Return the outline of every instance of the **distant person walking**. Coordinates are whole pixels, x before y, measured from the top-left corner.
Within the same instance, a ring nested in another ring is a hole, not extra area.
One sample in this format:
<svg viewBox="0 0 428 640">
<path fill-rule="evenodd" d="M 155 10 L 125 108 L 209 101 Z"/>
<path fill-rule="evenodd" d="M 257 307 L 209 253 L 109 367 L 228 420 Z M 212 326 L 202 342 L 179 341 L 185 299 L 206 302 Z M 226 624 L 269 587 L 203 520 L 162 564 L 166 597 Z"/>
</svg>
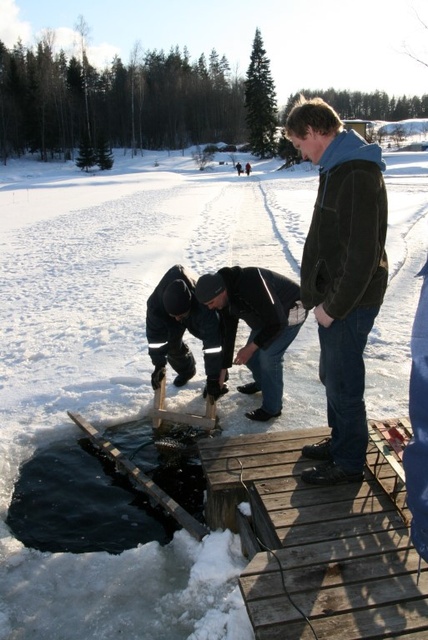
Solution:
<svg viewBox="0 0 428 640">
<path fill-rule="evenodd" d="M 239 161 L 236 165 L 236 169 L 238 174 L 239 177 L 243 171 L 243 170 L 242 166 L 240 162 Z"/>
<path fill-rule="evenodd" d="M 296 103 L 288 116 L 285 128 L 287 136 L 303 158 L 320 167 L 319 187 L 309 231 L 304 246 L 301 267 L 301 299 L 306 309 L 313 309 L 317 321 L 320 346 L 320 378 L 326 389 L 328 422 L 332 436 L 321 443 L 304 446 L 302 456 L 323 462 L 302 472 L 302 479 L 309 483 L 323 485 L 362 481 L 368 441 L 367 417 L 364 398 L 365 386 L 365 368 L 363 356 L 369 334 L 382 304 L 388 280 L 388 266 L 385 248 L 388 213 L 387 195 L 382 172 L 386 168 L 379 145 L 369 144 L 353 130 L 346 131 L 337 113 L 319 97 L 308 101 L 301 97 Z"/>
<path fill-rule="evenodd" d="M 248 161 L 245 166 L 245 171 L 247 176 L 249 176 L 251 172 L 252 168 L 250 163 Z"/>
</svg>

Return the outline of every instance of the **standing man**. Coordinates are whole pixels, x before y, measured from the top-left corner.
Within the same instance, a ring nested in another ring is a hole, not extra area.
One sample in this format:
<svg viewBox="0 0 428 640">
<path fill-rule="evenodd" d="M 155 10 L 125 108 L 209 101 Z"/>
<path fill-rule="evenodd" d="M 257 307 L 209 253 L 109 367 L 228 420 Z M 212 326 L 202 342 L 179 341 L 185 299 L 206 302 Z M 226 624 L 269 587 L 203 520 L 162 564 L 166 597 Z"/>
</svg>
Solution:
<svg viewBox="0 0 428 640">
<path fill-rule="evenodd" d="M 253 382 L 238 387 L 238 391 L 246 395 L 262 392 L 263 401 L 261 407 L 244 415 L 251 420 L 264 422 L 281 415 L 283 390 L 283 365 L 284 353 L 298 333 L 306 317 L 306 313 L 301 305 L 299 286 L 281 274 L 265 269 L 254 267 L 243 268 L 237 266 L 230 268 L 222 268 L 217 273 L 203 275 L 197 282 L 195 293 L 198 300 L 212 310 L 220 310 L 225 324 L 225 350 L 228 357 L 232 358 L 239 319 L 243 319 L 251 329 L 247 344 L 237 352 L 234 363 L 247 365 L 253 375 Z"/>
<path fill-rule="evenodd" d="M 305 309 L 313 309 L 318 325 L 320 348 L 320 377 L 326 389 L 328 423 L 331 429 L 331 437 L 317 444 L 305 446 L 301 452 L 305 457 L 324 462 L 303 472 L 302 479 L 311 484 L 329 485 L 362 481 L 368 440 L 367 418 L 364 399 L 365 385 L 365 369 L 363 354 L 368 337 L 383 300 L 387 284 L 388 268 L 385 246 L 387 227 L 387 196 L 382 173 L 385 169 L 378 144 L 369 144 L 354 131 L 345 131 L 337 113 L 319 97 L 308 101 L 301 97 L 291 111 L 286 123 L 286 134 L 303 158 L 319 165 L 320 179 L 312 220 L 304 248 L 301 269 L 301 298 Z"/>
<path fill-rule="evenodd" d="M 149 349 L 149 355 L 155 368 L 151 377 L 153 390 L 157 389 L 165 375 L 167 361 L 178 374 L 173 382 L 176 387 L 184 386 L 196 373 L 195 358 L 182 338 L 186 330 L 202 341 L 207 382 L 204 393 L 213 396 L 215 400 L 228 391 L 224 384 L 227 372 L 224 366 L 224 357 L 220 319 L 217 312 L 211 311 L 197 301 L 194 295 L 195 279 L 182 265 L 175 265 L 167 271 L 147 301 L 146 332 Z"/>
</svg>

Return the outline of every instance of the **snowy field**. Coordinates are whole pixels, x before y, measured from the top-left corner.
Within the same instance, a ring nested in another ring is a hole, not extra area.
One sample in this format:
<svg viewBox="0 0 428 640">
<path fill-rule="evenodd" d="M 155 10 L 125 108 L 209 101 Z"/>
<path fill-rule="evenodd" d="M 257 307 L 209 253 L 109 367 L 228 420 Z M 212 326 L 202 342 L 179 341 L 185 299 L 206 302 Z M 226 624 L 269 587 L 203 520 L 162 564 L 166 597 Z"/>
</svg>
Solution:
<svg viewBox="0 0 428 640">
<path fill-rule="evenodd" d="M 114 556 L 104 552 L 76 555 L 43 553 L 23 547 L 4 523 L 19 468 L 37 450 L 55 441 L 75 441 L 82 436 L 65 412 L 76 411 L 101 428 L 147 416 L 154 400 L 149 377 L 152 370 L 145 339 L 145 302 L 167 268 L 179 262 L 199 274 L 235 264 L 268 267 L 298 280 L 300 262 L 318 183 L 317 170 L 306 163 L 287 171 L 278 171 L 279 160 L 262 161 L 249 157 L 254 169 L 250 177 L 235 175 L 230 156 L 218 157 L 204 173 L 196 169 L 190 150 L 180 152 L 147 152 L 135 158 L 116 151 L 113 171 L 82 173 L 71 163 L 41 164 L 34 160 L 13 161 L 0 167 L 1 327 L 0 400 L 2 420 L 0 437 L 0 640 L 164 639 L 171 640 L 251 640 L 253 635 L 236 580 L 246 562 L 240 553 L 239 538 L 229 532 L 213 532 L 199 544 L 182 530 L 166 548 L 152 542 Z M 367 407 L 369 417 L 377 419 L 407 415 L 411 328 L 421 283 L 414 276 L 426 260 L 428 205 L 428 153 L 392 152 L 385 154 L 390 215 L 387 248 L 390 265 L 390 286 L 367 348 Z M 258 406 L 259 399 L 238 394 L 235 386 L 250 379 L 245 368 L 232 367 L 228 394 L 218 401 L 218 414 L 224 435 L 318 427 L 326 425 L 325 396 L 318 378 L 318 337 L 312 313 L 286 356 L 283 416 L 269 424 L 250 422 L 243 413 Z M 200 414 L 205 409 L 201 394 L 205 381 L 200 344 L 189 336 L 199 372 L 183 390 L 172 387 L 172 371 L 168 371 L 167 408 Z M 244 325 L 239 332 L 238 346 L 244 342 L 247 332 Z M 234 156 L 245 164 L 247 156 Z"/>
</svg>

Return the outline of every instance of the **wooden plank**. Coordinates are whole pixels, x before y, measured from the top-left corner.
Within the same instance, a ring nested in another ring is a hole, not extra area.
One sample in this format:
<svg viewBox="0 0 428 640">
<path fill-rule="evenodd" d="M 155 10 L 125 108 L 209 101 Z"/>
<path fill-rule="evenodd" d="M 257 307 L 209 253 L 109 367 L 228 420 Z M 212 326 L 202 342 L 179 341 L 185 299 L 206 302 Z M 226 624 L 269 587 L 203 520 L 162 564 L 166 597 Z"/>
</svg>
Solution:
<svg viewBox="0 0 428 640">
<path fill-rule="evenodd" d="M 249 519 L 240 512 L 239 509 L 236 509 L 236 515 L 237 529 L 241 539 L 241 547 L 243 555 L 250 560 L 258 553 L 262 550 L 253 532 Z"/>
<path fill-rule="evenodd" d="M 281 541 L 283 547 L 291 545 L 294 546 L 299 540 L 301 544 L 324 540 L 330 542 L 336 539 L 343 539 L 381 531 L 393 529 L 399 524 L 391 520 L 391 515 L 395 515 L 393 510 L 390 515 L 382 513 L 376 514 L 367 513 L 353 518 L 349 518 L 345 517 L 341 519 L 328 522 L 311 523 L 299 525 L 295 522 L 289 526 L 276 528 L 277 534 Z M 401 520 L 397 513 L 397 520 Z"/>
<path fill-rule="evenodd" d="M 307 506 L 299 506 L 275 510 L 268 512 L 271 520 L 275 527 L 298 526 L 310 524 L 325 524 L 331 521 L 336 521 L 344 518 L 349 519 L 350 523 L 356 518 L 367 513 L 367 501 L 363 498 L 350 499 L 336 502 L 329 504 L 327 509 L 325 504 L 311 504 Z M 396 511 L 395 507 L 392 502 L 378 499 L 378 497 L 374 496 L 370 502 L 370 514 L 387 513 L 389 512 L 395 515 Z"/>
<path fill-rule="evenodd" d="M 405 483 L 405 473 L 402 465 L 395 457 L 390 447 L 385 439 L 376 427 L 372 420 L 369 423 L 369 436 L 370 440 L 377 448 L 379 452 L 385 459 L 392 468 L 397 476 Z M 374 472 L 376 476 L 375 469 Z"/>
<path fill-rule="evenodd" d="M 205 508 L 205 520 L 211 530 L 224 529 L 229 529 L 235 533 L 238 531 L 236 519 L 236 508 L 241 502 L 248 501 L 247 491 L 239 484 L 232 488 L 219 491 L 212 491 L 208 484 L 207 489 L 207 498 Z"/>
<path fill-rule="evenodd" d="M 243 476 L 248 480 L 265 479 L 277 477 L 282 473 L 282 477 L 293 476 L 300 476 L 302 470 L 312 466 L 314 462 L 301 457 L 296 457 L 296 453 L 285 449 L 273 452 L 253 451 L 242 450 L 229 456 L 220 455 L 207 460 L 200 445 L 198 445 L 201 456 L 201 462 L 211 486 L 223 482 L 227 483 L 227 475 L 230 474 L 234 476 L 242 470 Z M 371 465 L 375 463 L 375 455 L 369 454 Z"/>
<path fill-rule="evenodd" d="M 314 505 L 320 506 L 350 500 L 363 500 L 367 502 L 375 497 L 384 495 L 384 490 L 372 479 L 357 486 L 357 491 L 350 485 L 342 485 L 339 490 L 334 490 L 330 487 L 319 487 L 316 491 L 310 490 L 307 484 L 308 490 L 303 487 L 298 494 L 299 508 Z M 279 482 L 274 491 L 266 490 L 266 482 L 260 482 L 254 483 L 259 493 L 263 498 L 263 501 L 269 512 L 272 511 L 292 508 L 296 501 L 296 488 L 300 486 L 298 478 L 295 484 L 292 488 L 283 488 Z"/>
<path fill-rule="evenodd" d="M 331 499 L 334 501 L 340 495 L 346 496 L 355 494 L 355 485 L 351 484 L 341 485 L 335 488 L 329 487 L 317 487 L 314 493 L 314 485 L 309 485 L 301 481 L 300 477 L 297 474 L 293 476 L 265 478 L 256 482 L 257 489 L 261 495 L 275 497 L 276 494 L 282 500 L 282 494 L 286 492 L 295 495 L 301 495 L 303 491 L 308 496 L 316 496 L 316 500 L 327 502 Z M 374 492 L 375 494 L 384 493 L 385 489 L 381 486 L 368 467 L 365 473 L 365 482 L 358 486 L 360 491 Z M 396 477 L 391 468 L 386 462 L 378 469 L 382 476 L 382 480 L 392 486 Z M 374 462 L 377 454 L 368 454 L 368 458 Z M 299 470 L 303 467 L 299 464 Z"/>
<path fill-rule="evenodd" d="M 81 416 L 70 412 L 66 412 L 75 423 L 79 427 L 87 434 L 94 443 L 120 467 L 124 469 L 133 480 L 137 483 L 140 488 L 152 498 L 161 506 L 194 537 L 199 541 L 210 532 L 204 525 L 195 519 L 174 500 L 159 487 L 133 463 L 121 453 L 119 449 L 99 433 L 97 429 Z"/>
<path fill-rule="evenodd" d="M 283 465 L 287 463 L 292 464 L 300 464 L 308 466 L 308 460 L 296 461 L 296 452 L 285 450 L 280 448 L 276 451 L 267 452 L 255 449 L 256 450 L 244 450 L 228 456 L 214 458 L 208 461 L 204 458 L 204 466 L 210 474 L 227 470 L 232 470 L 240 468 L 244 468 L 244 471 L 259 467 L 265 467 L 279 465 Z"/>
<path fill-rule="evenodd" d="M 294 546 L 274 551 L 281 565 L 286 572 L 300 568 L 305 571 L 315 566 L 332 563 L 342 563 L 350 559 L 363 556 L 370 557 L 374 560 L 382 553 L 387 553 L 397 550 L 412 550 L 407 528 L 403 525 L 400 530 L 395 530 L 372 532 L 359 537 L 352 537 L 344 543 L 344 540 L 330 541 L 327 545 L 324 540 L 316 541 L 302 546 L 297 540 Z M 241 576 L 260 575 L 278 570 L 278 562 L 268 553 L 259 553 L 245 569 Z"/>
<path fill-rule="evenodd" d="M 328 435 L 328 431 L 324 428 L 309 430 L 310 429 L 288 430 L 267 433 L 245 434 L 219 440 L 204 441 L 200 446 L 201 455 L 205 460 L 215 459 L 219 457 L 232 457 L 248 450 L 254 453 L 260 452 L 279 451 L 293 451 L 298 452 L 306 444 L 315 440 L 319 440 Z"/>
<path fill-rule="evenodd" d="M 291 592 L 296 592 L 348 584 L 348 583 L 367 582 L 374 578 L 389 577 L 393 574 L 399 576 L 409 573 L 417 574 L 419 560 L 416 553 L 409 553 L 409 547 L 390 551 L 376 550 L 376 556 L 382 555 L 382 562 L 375 562 L 376 557 L 367 554 L 361 546 L 357 549 L 358 555 L 346 556 L 340 561 L 316 562 L 312 565 L 306 566 L 304 571 L 301 567 L 287 568 L 286 573 L 282 577 L 278 565 L 275 570 L 261 574 L 257 573 L 240 575 L 241 588 L 248 602 L 255 600 L 262 600 L 268 597 L 279 596 L 285 594 L 282 580 L 284 576 L 287 589 Z M 428 567 L 423 570 L 428 572 Z"/>
<path fill-rule="evenodd" d="M 317 635 L 318 640 L 380 640 L 388 638 L 395 638 L 417 640 L 424 640 L 428 637 L 427 604 L 424 598 L 417 600 L 389 605 L 378 604 L 375 608 L 359 610 L 340 615 L 328 615 L 311 621 Z M 314 640 L 314 635 L 308 624 L 302 620 L 286 624 L 286 636 L 284 624 L 256 628 L 256 640 Z"/>
<path fill-rule="evenodd" d="M 243 474 L 252 479 L 252 471 L 258 468 L 267 469 L 279 465 L 290 465 L 290 469 L 295 469 L 294 475 L 300 475 L 301 471 L 313 465 L 314 461 L 303 458 L 298 452 L 289 449 L 286 442 L 266 444 L 263 448 L 261 444 L 229 448 L 225 451 L 218 448 L 214 455 L 208 455 L 203 442 L 199 446 L 199 450 L 203 467 L 207 475 L 212 482 L 217 482 L 216 475 L 243 469 Z M 376 454 L 369 452 L 368 456 L 373 465 L 376 461 Z M 217 444 L 220 439 L 215 439 Z"/>
<path fill-rule="evenodd" d="M 206 406 L 205 417 L 210 420 L 213 421 L 215 426 L 216 418 L 216 402 L 213 396 L 209 395 L 207 395 L 206 402 Z"/>
<path fill-rule="evenodd" d="M 162 409 L 164 405 L 165 396 L 166 390 L 166 376 L 164 376 L 160 383 L 160 387 L 154 391 L 154 406 L 152 420 L 153 418 L 153 428 L 157 429 L 161 426 L 162 420 L 161 416 L 156 415 L 156 412 Z"/>
<path fill-rule="evenodd" d="M 364 488 L 353 498 L 349 494 L 347 499 L 340 500 L 339 491 L 332 492 L 332 497 L 330 502 L 324 497 L 320 498 L 319 504 L 315 503 L 311 492 L 300 491 L 296 501 L 296 495 L 291 494 L 276 494 L 273 498 L 263 496 L 263 501 L 269 518 L 276 528 L 281 530 L 278 534 L 283 539 L 290 527 L 315 526 L 326 527 L 328 522 L 333 522 L 339 518 L 348 520 L 350 527 L 357 524 L 355 518 L 367 513 L 388 515 L 394 527 L 402 524 L 407 524 L 410 517 L 406 510 L 399 514 L 396 506 L 385 494 L 383 490 L 379 487 L 375 493 L 367 492 Z M 299 505 L 293 507 L 293 503 Z M 301 529 L 296 530 L 301 533 Z M 325 497 L 327 492 L 323 493 Z"/>
<path fill-rule="evenodd" d="M 257 481 L 257 483 L 264 481 L 266 486 L 276 482 L 276 486 L 286 488 L 293 487 L 299 490 L 310 490 L 311 488 L 300 479 L 301 472 L 309 467 L 308 461 L 304 459 L 296 460 L 286 454 L 282 456 L 268 456 L 261 454 L 259 458 L 251 456 L 246 459 L 242 457 L 218 460 L 207 464 L 206 461 L 201 461 L 209 484 L 214 490 L 233 486 L 242 477 L 245 482 Z M 366 474 L 366 478 L 371 478 L 371 474 Z M 391 474 L 391 479 L 395 477 Z"/>
<path fill-rule="evenodd" d="M 413 436 L 413 430 L 409 417 L 401 417 L 399 420 L 401 424 L 401 425 L 406 432 L 410 440 Z"/>
<path fill-rule="evenodd" d="M 277 549 L 281 547 L 281 543 L 275 530 L 275 526 L 273 522 L 269 517 L 264 504 L 257 491 L 255 490 L 253 485 L 248 486 L 248 493 L 250 501 L 253 529 L 258 540 L 263 546 L 264 549 Z"/>
<path fill-rule="evenodd" d="M 216 419 L 210 418 L 209 417 L 192 414 L 183 413 L 161 409 L 152 409 L 152 418 L 161 423 L 164 421 L 192 426 L 198 426 L 207 430 L 211 430 L 215 428 L 216 424 Z"/>
<path fill-rule="evenodd" d="M 378 450 L 373 446 L 373 450 L 367 454 L 367 468 L 368 472 L 394 503 L 400 510 L 405 508 L 407 495 L 406 492 L 405 483 L 397 475 L 387 461 L 383 458 Z M 372 453 L 374 448 L 377 453 Z"/>
<path fill-rule="evenodd" d="M 418 587 L 416 584 L 417 572 L 393 576 L 389 575 L 378 579 L 363 580 L 362 582 L 347 582 L 343 585 L 321 588 L 320 586 L 304 591 L 291 592 L 295 604 L 309 617 L 313 619 L 327 615 L 336 616 L 342 613 L 363 609 L 367 612 L 376 607 L 379 603 L 383 606 L 393 603 L 398 604 L 408 601 L 424 599 L 424 593 L 428 587 L 428 571 L 421 574 Z M 251 618 L 256 627 L 261 626 L 281 624 L 288 624 L 301 619 L 301 615 L 289 601 L 285 592 L 280 595 L 253 601 L 248 603 Z M 428 606 L 425 602 L 425 617 L 428 617 Z M 343 633 L 342 638 L 348 638 L 347 634 Z"/>
<path fill-rule="evenodd" d="M 301 471 L 308 466 L 307 461 L 302 461 L 296 462 L 291 461 L 287 464 L 279 464 L 262 466 L 256 465 L 249 469 L 245 466 L 243 472 L 243 478 L 245 482 L 267 480 L 277 478 L 286 483 L 288 478 L 294 477 L 297 472 L 299 476 Z M 241 476 L 241 469 L 238 462 L 230 460 L 230 467 L 222 463 L 219 464 L 219 470 L 213 471 L 206 467 L 206 465 L 202 464 L 209 484 L 213 490 L 229 488 L 235 487 Z"/>
</svg>

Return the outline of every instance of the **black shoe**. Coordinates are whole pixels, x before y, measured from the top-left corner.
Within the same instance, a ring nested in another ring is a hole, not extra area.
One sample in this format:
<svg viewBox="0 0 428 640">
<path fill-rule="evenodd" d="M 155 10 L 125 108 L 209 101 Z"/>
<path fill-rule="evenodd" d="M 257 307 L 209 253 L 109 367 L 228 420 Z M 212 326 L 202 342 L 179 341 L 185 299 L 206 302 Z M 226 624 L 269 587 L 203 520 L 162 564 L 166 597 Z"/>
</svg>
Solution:
<svg viewBox="0 0 428 640">
<path fill-rule="evenodd" d="M 237 391 L 243 394 L 250 395 L 254 394 L 260 391 L 260 389 L 255 382 L 251 382 L 244 385 L 240 386 L 237 387 Z"/>
<path fill-rule="evenodd" d="M 222 396 L 228 393 L 229 391 L 229 389 L 226 384 L 224 384 L 220 392 L 220 396 Z M 207 395 L 207 389 L 206 384 L 203 391 L 203 398 L 206 399 Z"/>
<path fill-rule="evenodd" d="M 362 482 L 364 478 L 363 472 L 349 473 L 346 472 L 340 467 L 333 462 L 327 462 L 302 472 L 301 477 L 304 482 L 311 484 L 327 486 L 335 485 L 343 483 L 351 483 Z"/>
<path fill-rule="evenodd" d="M 275 414 L 268 413 L 268 412 L 261 408 L 256 409 L 256 410 L 244 413 L 246 417 L 254 421 L 259 421 L 264 422 L 269 420 L 273 418 L 279 417 L 281 415 L 281 411 Z"/>
<path fill-rule="evenodd" d="M 303 447 L 301 452 L 304 457 L 311 459 L 323 461 L 332 461 L 331 448 L 331 439 L 332 438 L 328 437 L 317 443 L 310 445 L 306 445 Z"/>
<path fill-rule="evenodd" d="M 173 382 L 173 384 L 177 387 L 181 387 L 185 385 L 189 380 L 195 376 L 196 372 L 196 370 L 195 370 L 189 375 L 185 375 L 181 374 L 177 375 Z"/>
</svg>

